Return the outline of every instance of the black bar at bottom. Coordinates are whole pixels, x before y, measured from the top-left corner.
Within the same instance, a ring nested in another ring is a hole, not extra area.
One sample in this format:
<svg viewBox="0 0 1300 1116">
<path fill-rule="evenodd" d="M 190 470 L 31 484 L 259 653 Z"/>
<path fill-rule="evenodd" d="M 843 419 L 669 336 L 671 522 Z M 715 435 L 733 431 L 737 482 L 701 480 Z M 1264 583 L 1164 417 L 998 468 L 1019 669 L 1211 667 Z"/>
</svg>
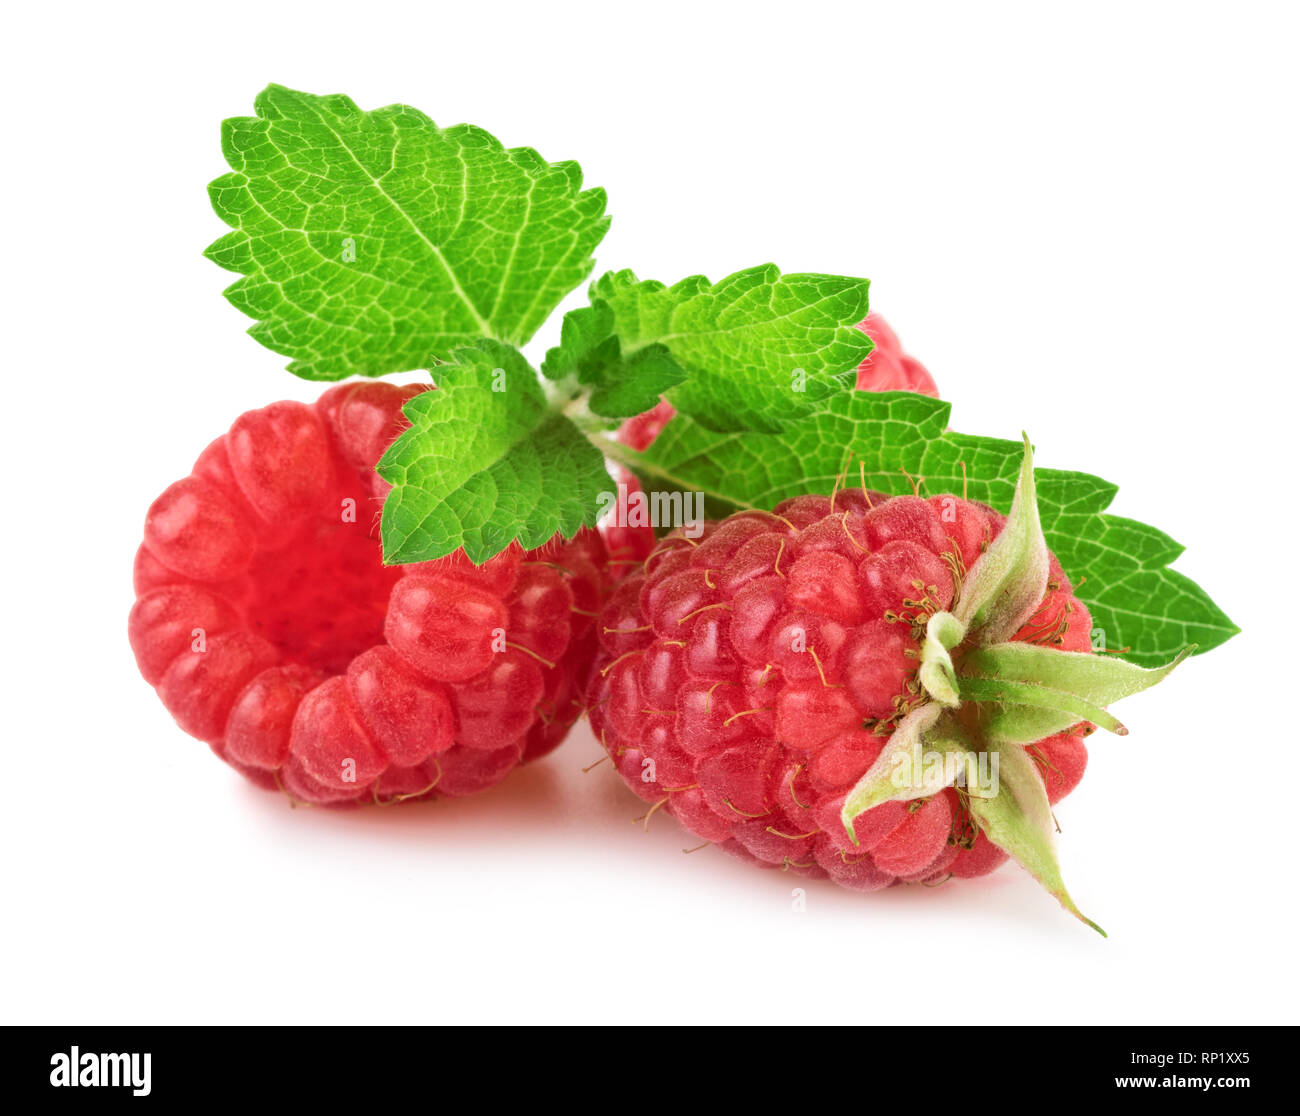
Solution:
<svg viewBox="0 0 1300 1116">
<path fill-rule="evenodd" d="M 917 1101 L 937 1092 L 951 1103 L 999 1095 L 1027 1104 L 1107 1098 L 1124 1093 L 1226 1102 L 1228 1094 L 1287 1096 L 1293 1064 L 1293 1028 L 1233 1027 L 984 1027 L 969 1023 L 950 1027 L 830 1028 L 744 1028 L 711 1037 L 709 1028 L 233 1027 L 9 1027 L 0 1048 L 0 1096 L 55 1100 L 57 1094 L 77 1095 L 87 1102 L 115 1098 L 216 1103 L 278 1096 L 301 1104 L 386 1103 L 405 1098 L 435 1104 L 465 1090 L 497 1106 L 515 1092 L 523 1101 L 584 1109 L 596 1102 L 610 1107 L 644 1098 L 648 1087 L 671 1080 L 673 1096 L 765 1097 L 788 1088 L 832 1105 L 852 1105 L 914 1089 Z"/>
</svg>

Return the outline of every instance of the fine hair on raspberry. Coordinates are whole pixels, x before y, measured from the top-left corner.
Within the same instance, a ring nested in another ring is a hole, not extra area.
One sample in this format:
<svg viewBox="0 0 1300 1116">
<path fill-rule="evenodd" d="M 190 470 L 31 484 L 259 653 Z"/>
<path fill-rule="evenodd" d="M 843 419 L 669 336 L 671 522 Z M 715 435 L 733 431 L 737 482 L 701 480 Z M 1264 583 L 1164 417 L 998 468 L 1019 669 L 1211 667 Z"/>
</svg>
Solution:
<svg viewBox="0 0 1300 1116">
<path fill-rule="evenodd" d="M 959 600 L 964 578 L 1007 523 L 993 508 L 955 496 L 896 496 L 854 489 L 790 498 L 770 511 L 747 510 L 707 525 L 698 541 L 671 533 L 612 592 L 599 619 L 600 649 L 586 697 L 593 730 L 631 790 L 699 838 L 745 860 L 861 890 L 987 874 L 1008 858 L 979 831 L 959 785 L 927 797 L 883 803 L 855 817 L 853 841 L 840 818 L 846 796 L 877 759 L 899 721 L 927 700 L 917 676 L 927 621 Z M 1047 588 L 1039 607 L 1012 639 L 1064 651 L 1090 652 L 1091 619 L 1056 559 L 1050 556 Z M 1053 803 L 1070 792 L 1084 774 L 1088 725 L 1081 724 L 1029 747 Z"/>
</svg>

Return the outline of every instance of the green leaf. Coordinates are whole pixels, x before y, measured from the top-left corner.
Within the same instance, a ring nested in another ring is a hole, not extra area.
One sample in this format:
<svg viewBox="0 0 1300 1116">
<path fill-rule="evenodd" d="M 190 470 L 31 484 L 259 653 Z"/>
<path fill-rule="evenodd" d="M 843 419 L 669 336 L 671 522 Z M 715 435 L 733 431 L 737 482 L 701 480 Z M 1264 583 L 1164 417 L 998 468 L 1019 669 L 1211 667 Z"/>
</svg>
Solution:
<svg viewBox="0 0 1300 1116">
<path fill-rule="evenodd" d="M 999 793 L 992 797 L 970 797 L 967 805 L 988 839 L 1005 851 L 1023 867 L 1071 913 L 1105 936 L 1104 930 L 1081 913 L 1066 889 L 1057 860 L 1051 811 L 1045 787 L 1033 761 L 1021 746 L 995 746 L 998 763 Z"/>
<path fill-rule="evenodd" d="M 384 503 L 381 527 L 385 562 L 392 564 L 432 560 L 463 546 L 470 560 L 478 564 L 504 549 L 516 537 L 525 548 L 538 547 L 558 533 L 570 537 L 583 527 L 595 526 L 600 496 L 613 488 L 600 453 L 569 420 L 549 410 L 535 372 L 518 351 L 497 342 L 485 341 L 456 352 L 452 363 L 437 368 L 437 390 L 417 394 L 403 408 L 412 425 L 387 451 L 377 467 L 381 476 L 395 486 Z"/>
<path fill-rule="evenodd" d="M 428 367 L 460 346 L 488 337 L 519 345 L 530 338 L 566 293 L 591 274 L 591 253 L 608 227 L 603 190 L 581 190 L 581 171 L 574 162 L 548 163 L 530 148 L 506 149 L 487 132 L 467 124 L 442 129 L 416 109 L 397 104 L 365 113 L 344 96 L 314 96 L 271 84 L 255 100 L 257 116 L 228 119 L 222 129 L 223 152 L 232 170 L 209 185 L 213 207 L 234 230 L 207 248 L 208 258 L 244 276 L 225 291 L 233 305 L 258 320 L 249 332 L 265 346 L 293 358 L 290 370 L 305 378 L 331 380 L 357 374 L 371 376 Z"/>
<path fill-rule="evenodd" d="M 688 375 L 675 361 L 666 346 L 657 343 L 645 346 L 624 357 L 619 336 L 615 334 L 614 312 L 605 301 L 597 301 L 592 305 L 569 312 L 562 322 L 561 345 L 549 351 L 541 369 L 548 378 L 555 380 L 570 377 L 593 390 L 587 407 L 594 414 L 613 419 L 629 417 L 652 409 L 666 391 Z M 636 282 L 629 271 L 613 276 L 612 283 Z"/>
<path fill-rule="evenodd" d="M 845 391 L 859 362 L 871 351 L 871 341 L 854 324 L 867 316 L 867 280 L 816 274 L 783 274 L 771 264 L 740 271 L 714 284 L 702 276 L 692 276 L 669 287 L 654 281 L 640 281 L 629 271 L 605 274 L 591 286 L 591 306 L 569 313 L 560 346 L 550 351 L 542 370 L 553 379 L 587 367 L 594 382 L 636 384 L 639 390 L 619 399 L 619 407 L 649 408 L 671 379 L 676 385 L 666 392 L 673 405 L 709 429 L 776 432 L 787 422 L 812 412 L 822 400 Z M 641 353 L 649 349 L 657 351 L 649 375 Z"/>
<path fill-rule="evenodd" d="M 948 432 L 950 404 L 912 393 L 843 391 L 829 396 L 812 411 L 777 434 L 716 432 L 678 413 L 644 455 L 603 439 L 605 451 L 637 472 L 648 485 L 704 492 L 711 516 L 741 507 L 770 508 L 785 498 L 805 492 L 829 492 L 843 473 L 849 483 L 892 494 L 911 493 L 914 480 L 923 494 L 963 494 L 1005 511 L 1011 506 L 1023 453 L 1022 443 Z M 1202 653 L 1224 642 L 1239 630 L 1196 584 L 1167 566 L 1182 548 L 1154 528 L 1105 513 L 1116 486 L 1092 475 L 1038 468 L 1035 473 L 1040 519 L 1047 542 L 1079 590 L 1077 594 L 1090 610 L 1094 633 L 1101 632 L 1109 649 L 1130 648 L 1125 657 L 1142 666 L 1163 666 L 1191 643 Z"/>
</svg>

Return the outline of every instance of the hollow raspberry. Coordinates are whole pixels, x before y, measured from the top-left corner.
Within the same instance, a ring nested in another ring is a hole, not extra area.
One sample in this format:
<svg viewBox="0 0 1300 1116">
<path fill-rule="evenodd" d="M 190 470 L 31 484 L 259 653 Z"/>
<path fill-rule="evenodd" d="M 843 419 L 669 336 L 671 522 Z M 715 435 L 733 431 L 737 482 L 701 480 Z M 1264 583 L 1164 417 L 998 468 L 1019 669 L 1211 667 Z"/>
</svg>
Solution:
<svg viewBox="0 0 1300 1116">
<path fill-rule="evenodd" d="M 745 512 L 706 527 L 697 541 L 672 533 L 612 592 L 599 618 L 601 644 L 586 697 L 593 729 L 629 786 L 646 801 L 659 802 L 692 834 L 748 861 L 828 878 L 849 889 L 874 890 L 892 883 L 984 874 L 1007 858 L 981 834 L 957 787 L 940 788 L 922 799 L 884 801 L 854 819 L 854 842 L 840 820 L 847 793 L 877 761 L 899 722 L 926 701 L 918 675 L 929 618 L 959 605 L 964 584 L 1008 520 L 988 507 L 956 497 L 886 497 L 869 491 L 795 497 L 768 513 Z M 1061 649 L 1086 650 L 1073 625 L 1090 623 L 1058 563 L 1050 557 L 1045 599 L 1014 640 Z M 1053 801 L 1076 785 L 1084 767 L 1081 738 L 1073 731 L 1046 738 L 1032 749 Z"/>
<path fill-rule="evenodd" d="M 579 713 L 583 680 L 598 643 L 594 620 L 605 594 L 607 552 L 599 534 L 590 530 L 526 553 L 516 545 L 477 567 L 462 552 L 417 566 L 385 567 L 378 542 L 379 511 L 389 486 L 374 471 L 375 462 L 407 424 L 400 407 L 423 387 L 368 382 L 332 387 L 313 406 L 284 401 L 244 414 L 200 455 L 191 474 L 172 485 L 151 506 L 135 566 L 136 599 L 128 631 L 140 670 L 180 725 L 251 780 L 312 803 L 333 805 L 476 793 L 557 746 Z M 619 541 L 626 561 L 644 558 L 644 544 L 635 537 Z"/>
</svg>

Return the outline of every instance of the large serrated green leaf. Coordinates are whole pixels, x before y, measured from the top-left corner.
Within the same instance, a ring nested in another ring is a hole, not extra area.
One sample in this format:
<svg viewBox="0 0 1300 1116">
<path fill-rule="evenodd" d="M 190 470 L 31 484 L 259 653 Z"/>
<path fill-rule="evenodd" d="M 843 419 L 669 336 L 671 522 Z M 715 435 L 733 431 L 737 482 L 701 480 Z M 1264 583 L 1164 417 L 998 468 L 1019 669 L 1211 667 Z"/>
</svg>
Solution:
<svg viewBox="0 0 1300 1116">
<path fill-rule="evenodd" d="M 947 432 L 950 404 L 912 393 L 845 391 L 827 397 L 812 411 L 777 434 L 716 432 L 679 413 L 643 455 L 605 441 L 604 448 L 657 487 L 701 491 L 708 497 L 710 514 L 742 507 L 770 508 L 790 495 L 830 491 L 839 476 L 889 494 L 906 494 L 917 484 L 923 494 L 962 494 L 1005 511 L 1010 508 L 1023 452 L 1023 443 Z M 1093 629 L 1104 633 L 1106 647 L 1145 667 L 1164 666 L 1190 643 L 1203 653 L 1225 641 L 1239 630 L 1197 585 L 1167 565 L 1182 549 L 1158 529 L 1104 512 L 1117 490 L 1113 484 L 1088 474 L 1038 469 L 1036 475 L 1040 516 L 1045 537 L 1091 612 Z"/>
<path fill-rule="evenodd" d="M 493 341 L 456 351 L 453 362 L 436 369 L 437 389 L 416 395 L 403 408 L 412 425 L 384 454 L 377 471 L 394 486 L 384 504 L 382 522 L 384 560 L 391 564 L 431 560 L 463 547 L 471 560 L 479 564 L 518 539 L 525 548 L 537 547 L 559 533 L 567 537 L 597 522 L 601 494 L 613 488 L 600 453 L 568 419 L 549 410 L 534 371 L 518 351 Z"/>
<path fill-rule="evenodd" d="M 556 379 L 600 358 L 599 382 L 607 387 L 620 382 L 643 385 L 639 394 L 628 394 L 620 403 L 644 410 L 664 390 L 674 405 L 708 428 L 726 431 L 777 431 L 787 422 L 814 411 L 821 400 L 845 390 L 858 364 L 871 351 L 871 341 L 853 324 L 867 316 L 868 280 L 817 274 L 783 274 L 771 264 L 740 271 L 716 283 L 695 275 L 673 285 L 639 280 L 629 271 L 605 274 L 591 286 L 592 307 L 571 311 L 560 346 L 549 352 L 542 371 Z M 650 367 L 661 378 L 659 386 L 652 385 L 637 361 L 647 349 L 662 355 Z"/>
<path fill-rule="evenodd" d="M 519 346 L 531 336 L 565 295 L 591 273 L 593 251 L 607 228 L 604 191 L 581 189 L 581 171 L 573 162 L 548 163 L 530 148 L 506 149 L 487 132 L 467 124 L 443 128 L 410 106 L 394 105 L 365 113 L 344 96 L 315 96 L 271 85 L 256 98 L 256 116 L 228 119 L 223 126 L 223 151 L 232 169 L 209 187 L 214 210 L 235 229 L 208 247 L 208 257 L 243 276 L 225 292 L 232 303 L 258 321 L 249 332 L 267 347 L 294 358 L 289 370 L 305 378 L 331 380 L 355 374 L 371 376 L 429 367 L 458 347 L 488 336 Z"/>
</svg>

